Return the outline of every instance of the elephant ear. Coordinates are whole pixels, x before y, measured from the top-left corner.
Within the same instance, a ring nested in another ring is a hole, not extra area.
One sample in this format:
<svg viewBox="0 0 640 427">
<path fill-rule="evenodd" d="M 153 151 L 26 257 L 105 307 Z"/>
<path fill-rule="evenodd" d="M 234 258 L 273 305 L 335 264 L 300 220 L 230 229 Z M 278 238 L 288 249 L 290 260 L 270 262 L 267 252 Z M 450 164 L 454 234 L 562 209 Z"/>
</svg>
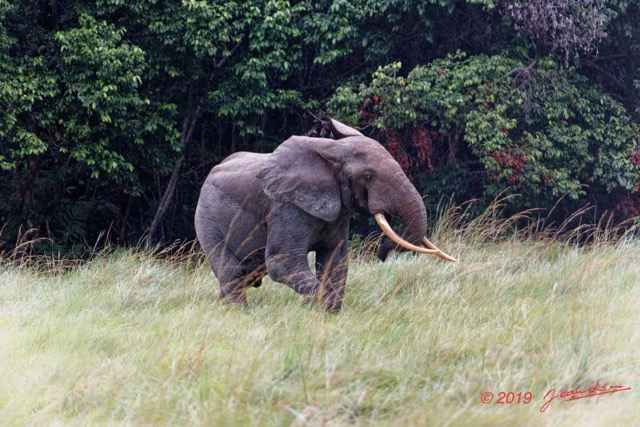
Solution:
<svg viewBox="0 0 640 427">
<path fill-rule="evenodd" d="M 264 163 L 258 176 L 266 195 L 275 201 L 292 203 L 313 216 L 328 222 L 336 220 L 341 210 L 340 188 L 329 160 L 330 152 L 335 150 L 336 141 L 327 139 L 294 136 L 282 143 L 268 158 Z"/>
<path fill-rule="evenodd" d="M 337 139 L 340 139 L 348 137 L 359 136 L 364 136 L 363 134 L 356 130 L 334 119 L 330 119 L 330 127 L 332 132 Z"/>
</svg>

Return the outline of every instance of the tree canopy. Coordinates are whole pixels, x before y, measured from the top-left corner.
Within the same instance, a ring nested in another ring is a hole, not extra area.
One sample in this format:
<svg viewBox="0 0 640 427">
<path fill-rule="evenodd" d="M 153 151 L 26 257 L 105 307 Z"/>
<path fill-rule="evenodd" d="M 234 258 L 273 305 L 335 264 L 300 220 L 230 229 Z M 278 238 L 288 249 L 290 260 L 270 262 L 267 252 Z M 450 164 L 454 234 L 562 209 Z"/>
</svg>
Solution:
<svg viewBox="0 0 640 427">
<path fill-rule="evenodd" d="M 149 245 L 193 238 L 193 216 L 200 186 L 211 167 L 233 152 L 241 150 L 268 152 L 289 135 L 307 133 L 316 123 L 316 117 L 326 113 L 361 129 L 386 145 L 433 208 L 442 199 L 487 201 L 500 194 L 520 194 L 510 202 L 512 209 L 553 208 L 561 221 L 579 206 L 593 205 L 596 215 L 612 211 L 620 221 L 640 215 L 640 97 L 640 1 L 588 0 L 426 0 L 358 0 L 282 1 L 164 0 L 16 1 L 0 0 L 0 239 L 4 250 L 40 236 L 39 249 L 74 253 L 102 239 L 131 246 L 146 238 Z"/>
</svg>

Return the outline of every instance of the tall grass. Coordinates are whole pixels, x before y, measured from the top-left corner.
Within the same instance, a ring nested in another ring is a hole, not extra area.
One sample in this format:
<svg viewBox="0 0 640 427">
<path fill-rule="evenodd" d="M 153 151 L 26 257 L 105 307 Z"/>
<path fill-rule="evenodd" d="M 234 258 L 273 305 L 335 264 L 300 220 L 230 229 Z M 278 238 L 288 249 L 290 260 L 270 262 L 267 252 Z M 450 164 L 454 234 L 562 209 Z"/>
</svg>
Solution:
<svg viewBox="0 0 640 427">
<path fill-rule="evenodd" d="M 248 292 L 249 306 L 242 310 L 219 303 L 217 282 L 198 255 L 163 258 L 134 251 L 105 251 L 88 263 L 58 268 L 51 260 L 39 266 L 5 262 L 0 269 L 0 424 L 5 425 L 413 425 L 456 426 L 479 425 L 631 425 L 640 421 L 640 262 L 640 243 L 611 229 L 588 246 L 578 245 L 576 238 L 552 239 L 554 232 L 509 219 L 488 211 L 485 217 L 463 225 L 464 208 L 449 210 L 436 230 L 435 243 L 462 261 L 454 265 L 433 257 L 401 255 L 381 264 L 367 256 L 353 257 L 342 313 L 329 315 L 301 300 L 288 287 L 265 280 L 263 287 Z M 601 385 L 623 385 L 633 390 L 572 401 L 554 401 L 544 413 L 539 412 L 548 389 L 566 390 L 593 387 L 598 380 Z M 531 403 L 494 404 L 499 392 L 532 392 Z M 495 394 L 494 402 L 484 405 L 479 399 L 486 390 Z"/>
</svg>

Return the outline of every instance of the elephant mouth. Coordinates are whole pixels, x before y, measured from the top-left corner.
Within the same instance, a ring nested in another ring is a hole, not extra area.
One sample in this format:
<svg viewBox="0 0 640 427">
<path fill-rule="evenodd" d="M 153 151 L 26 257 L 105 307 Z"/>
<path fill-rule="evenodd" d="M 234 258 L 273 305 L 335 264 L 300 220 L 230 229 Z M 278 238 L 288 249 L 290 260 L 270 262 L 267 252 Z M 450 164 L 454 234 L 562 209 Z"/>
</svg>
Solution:
<svg viewBox="0 0 640 427">
<path fill-rule="evenodd" d="M 403 239 L 394 231 L 382 213 L 379 213 L 374 215 L 376 221 L 383 232 L 386 235 L 394 242 L 398 245 L 405 248 L 405 249 L 420 253 L 433 254 L 452 262 L 456 262 L 458 260 L 445 253 L 438 248 L 425 237 L 422 238 L 422 242 L 427 248 L 420 247 L 412 244 Z"/>
</svg>

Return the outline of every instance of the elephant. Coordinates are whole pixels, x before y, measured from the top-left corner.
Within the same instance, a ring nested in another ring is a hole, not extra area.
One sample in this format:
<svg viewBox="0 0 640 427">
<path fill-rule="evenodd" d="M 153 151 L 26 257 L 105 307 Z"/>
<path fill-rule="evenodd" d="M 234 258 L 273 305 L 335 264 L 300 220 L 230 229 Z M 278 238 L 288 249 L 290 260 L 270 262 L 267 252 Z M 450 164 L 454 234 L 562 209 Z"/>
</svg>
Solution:
<svg viewBox="0 0 640 427">
<path fill-rule="evenodd" d="M 262 278 L 268 274 L 273 281 L 284 283 L 304 297 L 318 301 L 328 312 L 340 311 L 345 290 L 348 266 L 348 231 L 352 211 L 373 215 L 382 230 L 394 243 L 381 246 L 378 257 L 384 259 L 389 251 L 395 248 L 436 255 L 453 262 L 458 261 L 443 252 L 426 239 L 427 215 L 421 196 L 411 183 L 400 166 L 379 142 L 336 120 L 330 119 L 331 132 L 336 139 L 299 136 L 292 136 L 270 153 L 239 152 L 232 154 L 211 170 L 202 187 L 195 214 L 195 227 L 198 240 L 212 270 L 220 283 L 220 299 L 246 306 L 246 289 L 261 286 Z M 392 215 L 397 215 L 406 227 L 402 238 L 394 232 L 386 218 Z M 315 275 L 309 266 L 308 253 L 315 251 Z"/>
</svg>

